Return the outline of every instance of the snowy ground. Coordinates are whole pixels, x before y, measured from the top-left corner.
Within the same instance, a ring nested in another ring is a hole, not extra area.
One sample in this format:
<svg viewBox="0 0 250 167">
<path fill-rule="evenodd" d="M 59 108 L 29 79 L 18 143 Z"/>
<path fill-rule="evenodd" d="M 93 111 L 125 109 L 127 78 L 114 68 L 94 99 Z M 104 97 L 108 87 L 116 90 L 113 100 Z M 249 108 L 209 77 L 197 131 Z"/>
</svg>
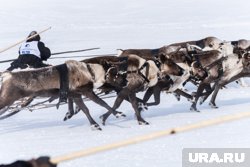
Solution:
<svg viewBox="0 0 250 167">
<path fill-rule="evenodd" d="M 23 1 L 17 0 L 0 0 L 0 21 L 1 25 L 0 38 L 0 48 L 4 48 L 27 36 L 30 31 L 35 30 L 39 31 L 52 25 L 51 30 L 41 35 L 42 39 L 54 52 L 95 47 L 102 47 L 98 50 L 71 55 L 78 55 L 116 53 L 117 48 L 156 48 L 171 43 L 202 38 L 210 35 L 226 40 L 236 40 L 242 38 L 250 39 L 250 17 L 249 8 L 250 2 L 246 0 L 233 1 L 229 0 L 191 0 L 185 1 L 177 0 L 173 1 L 169 0 L 107 0 L 103 1 L 99 0 L 53 0 L 27 0 Z M 162 94 L 162 102 L 159 106 L 151 108 L 143 114 L 144 118 L 150 122 L 150 126 L 140 126 L 136 123 L 132 109 L 128 103 L 124 103 L 119 110 L 127 114 L 127 118 L 121 119 L 110 118 L 101 132 L 92 131 L 85 117 L 81 112 L 71 120 L 64 122 L 62 120 L 67 109 L 64 105 L 58 110 L 52 108 L 45 110 L 39 110 L 32 113 L 25 111 L 11 118 L 0 122 L 0 163 L 8 163 L 18 159 L 28 159 L 42 155 L 55 156 L 70 152 L 110 143 L 132 137 L 220 116 L 249 110 L 250 88 L 242 88 L 232 83 L 228 89 L 223 89 L 218 96 L 217 103 L 221 108 L 215 110 L 208 107 L 207 103 L 199 107 L 202 113 L 195 113 L 189 112 L 190 103 L 183 98 L 179 103 L 172 95 Z M 139 144 L 59 164 L 60 167 L 81 167 L 86 166 L 101 167 L 160 166 L 166 166 L 177 167 L 181 166 L 181 152 L 183 148 L 196 147 L 250 147 L 250 136 L 244 131 L 250 128 L 249 119 L 243 120 L 197 130 Z M 94 118 L 100 123 L 98 118 L 105 110 L 91 102 L 86 102 Z M 17 58 L 18 46 L 0 54 L 2 60 Z M 54 59 L 48 62 L 54 64 L 63 63 L 64 59 Z M 10 64 L 1 64 L 0 71 L 6 69 Z M 112 105 L 114 98 L 106 100 Z"/>
</svg>

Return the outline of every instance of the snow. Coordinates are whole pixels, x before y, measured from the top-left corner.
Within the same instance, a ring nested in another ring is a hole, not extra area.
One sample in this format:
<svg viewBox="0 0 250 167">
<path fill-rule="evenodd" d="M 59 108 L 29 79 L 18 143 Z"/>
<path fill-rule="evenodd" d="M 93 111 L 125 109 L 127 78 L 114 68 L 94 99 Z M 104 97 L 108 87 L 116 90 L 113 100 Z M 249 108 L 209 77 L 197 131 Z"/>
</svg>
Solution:
<svg viewBox="0 0 250 167">
<path fill-rule="evenodd" d="M 17 0 L 0 0 L 0 21 L 1 25 L 0 38 L 0 48 L 4 48 L 24 38 L 33 30 L 39 31 L 52 25 L 52 29 L 42 34 L 41 38 L 51 49 L 53 53 L 63 51 L 96 47 L 102 47 L 98 50 L 68 55 L 66 56 L 80 55 L 117 53 L 116 49 L 137 48 L 157 48 L 170 43 L 199 39 L 209 36 L 215 36 L 224 40 L 250 39 L 250 15 L 248 11 L 250 2 L 246 0 L 233 1 L 229 0 L 191 0 L 187 1 L 175 0 L 119 0 L 98 0 L 35 0 L 27 0 L 23 1 Z M 44 155 L 48 155 L 52 157 L 65 154 L 70 152 L 110 143 L 170 128 L 197 122 L 208 119 L 249 110 L 250 87 L 242 88 L 235 84 L 230 84 L 227 89 L 220 90 L 217 100 L 220 109 L 210 109 L 207 102 L 199 107 L 201 113 L 189 112 L 190 103 L 183 97 L 179 103 L 173 95 L 162 93 L 161 97 L 162 101 L 160 105 L 151 108 L 142 115 L 151 124 L 147 126 L 139 126 L 134 118 L 134 114 L 131 105 L 125 101 L 119 109 L 128 116 L 121 119 L 109 118 L 106 126 L 101 126 L 103 131 L 92 131 L 85 116 L 81 113 L 66 122 L 62 121 L 68 106 L 61 106 L 58 111 L 55 107 L 31 112 L 24 111 L 8 119 L 0 121 L 0 163 L 9 163 L 17 159 L 27 159 Z M 60 167 L 79 167 L 86 166 L 101 167 L 156 166 L 166 166 L 177 167 L 181 166 L 181 153 L 183 148 L 208 147 L 212 148 L 225 147 L 229 148 L 236 147 L 250 147 L 250 136 L 246 131 L 250 126 L 249 119 L 242 120 L 209 127 L 158 139 L 74 160 L 59 164 Z M 94 119 L 100 124 L 99 116 L 106 110 L 90 101 L 86 102 Z M 0 54 L 1 60 L 12 59 L 17 57 L 18 46 Z M 56 64 L 63 63 L 66 59 L 51 59 L 47 63 Z M 0 71 L 4 71 L 10 64 L 5 63 L 0 66 Z M 111 105 L 114 103 L 114 98 L 104 100 Z M 193 89 L 189 84 L 188 88 Z"/>
</svg>

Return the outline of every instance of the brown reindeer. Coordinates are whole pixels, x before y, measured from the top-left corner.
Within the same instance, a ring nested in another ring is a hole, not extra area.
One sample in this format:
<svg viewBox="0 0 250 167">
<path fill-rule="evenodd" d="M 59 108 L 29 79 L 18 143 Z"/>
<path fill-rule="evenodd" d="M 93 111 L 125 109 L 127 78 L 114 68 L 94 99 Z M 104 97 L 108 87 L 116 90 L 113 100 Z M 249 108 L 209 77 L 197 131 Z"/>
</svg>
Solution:
<svg viewBox="0 0 250 167">
<path fill-rule="evenodd" d="M 231 44 L 235 46 L 237 46 L 235 47 L 243 50 L 249 50 L 250 48 L 249 49 L 250 45 L 250 41 L 245 39 L 241 39 L 237 41 L 231 41 Z"/>
<path fill-rule="evenodd" d="M 190 52 L 193 53 L 193 51 L 190 51 L 190 46 L 192 46 L 199 49 L 200 50 L 206 50 L 219 49 L 221 41 L 223 40 L 221 40 L 215 37 L 206 37 L 206 38 L 199 40 L 193 41 L 189 41 L 178 43 L 171 44 L 157 49 L 131 49 L 121 50 L 120 48 L 120 53 L 117 55 L 121 57 L 127 56 L 130 54 L 135 54 L 147 60 L 153 60 L 158 59 L 159 55 L 164 55 L 171 59 L 185 70 L 187 72 L 184 72 L 185 76 L 179 77 L 175 77 L 173 83 L 174 83 L 168 92 L 172 92 L 176 91 L 177 95 L 181 95 L 189 99 L 192 98 L 190 95 L 184 92 L 179 89 L 183 83 L 187 82 L 188 80 L 193 81 L 189 73 L 190 69 L 190 65 L 192 61 L 190 56 Z M 166 83 L 168 82 L 167 80 L 165 84 L 160 84 L 161 86 L 166 85 L 164 86 L 169 87 L 170 86 Z M 210 86 L 209 86 L 205 89 L 210 90 Z M 147 95 L 151 94 L 152 96 L 152 93 L 148 93 Z M 183 52 L 187 52 L 185 53 L 183 55 Z M 161 89 L 165 89 L 167 88 L 163 88 Z"/>
<path fill-rule="evenodd" d="M 218 108 L 215 102 L 216 98 L 217 95 L 220 89 L 227 84 L 236 80 L 242 77 L 249 77 L 250 75 L 250 54 L 246 51 L 244 52 L 242 56 L 239 56 L 234 54 L 228 55 L 227 59 L 223 62 L 223 74 L 216 83 L 214 87 L 214 91 L 210 100 L 209 105 L 213 108 Z"/>
<path fill-rule="evenodd" d="M 152 58 L 160 56 L 162 54 L 169 54 L 172 52 L 174 52 L 182 48 L 186 48 L 190 45 L 200 49 L 201 50 L 215 50 L 219 48 L 220 47 L 220 43 L 223 41 L 215 37 L 206 37 L 206 38 L 198 40 L 175 43 L 168 45 L 155 49 L 128 49 L 122 50 L 124 49 L 117 49 L 121 52 L 118 53 L 118 56 L 122 57 L 123 56 L 127 56 L 131 54 L 135 54 L 146 59 L 152 59 Z"/>
<path fill-rule="evenodd" d="M 97 88 L 97 89 L 106 94 L 107 94 L 112 91 L 116 91 L 118 93 L 122 88 L 122 87 L 126 85 L 126 80 L 127 62 L 127 58 L 120 58 L 116 56 L 99 56 L 101 57 L 96 57 L 83 60 L 81 62 L 94 64 L 98 64 L 102 66 L 106 72 L 105 81 L 105 83 L 101 86 Z M 81 109 L 82 108 L 76 107 L 76 109 L 73 108 L 73 101 L 69 99 L 68 103 L 69 107 L 69 111 L 66 114 L 64 120 L 65 121 L 69 119 L 74 115 L 78 113 Z M 111 81 L 113 80 L 108 80 L 108 78 L 115 78 L 116 82 Z M 93 72 L 91 69 L 90 71 L 93 73 Z"/>
<path fill-rule="evenodd" d="M 180 49 L 182 50 L 175 51 L 165 55 L 165 57 L 171 60 L 183 69 L 183 71 L 182 75 L 175 76 L 173 75 L 168 76 L 161 79 L 158 82 L 155 86 L 148 88 L 143 98 L 142 103 L 140 108 L 142 109 L 145 107 L 146 109 L 148 105 L 149 106 L 158 105 L 160 102 L 160 95 L 161 91 L 165 91 L 168 93 L 175 93 L 178 99 L 180 95 L 181 95 L 185 97 L 190 101 L 193 97 L 180 89 L 184 83 L 185 82 L 190 78 L 190 67 L 192 60 L 192 58 L 187 55 L 186 50 Z M 153 94 L 154 96 L 154 102 L 147 103 L 147 102 Z"/>
<path fill-rule="evenodd" d="M 136 55 L 131 54 L 131 55 L 126 56 L 128 57 L 128 62 L 127 75 L 126 80 L 128 81 L 126 86 L 119 92 L 114 104 L 112 108 L 115 110 L 120 106 L 124 99 L 128 98 L 131 103 L 136 115 L 138 123 L 141 125 L 142 124 L 148 124 L 141 116 L 141 114 L 138 108 L 138 101 L 136 97 L 136 93 L 140 91 L 142 91 L 157 84 L 158 80 L 158 75 L 164 76 L 170 74 L 174 75 L 178 75 L 182 74 L 183 69 L 182 69 L 176 64 L 172 61 L 164 56 L 160 56 L 161 65 L 160 63 L 159 69 L 156 65 L 154 61 L 150 60 L 146 60 Z M 107 113 L 101 116 L 104 125 L 106 120 L 112 112 L 107 112 Z"/>
<path fill-rule="evenodd" d="M 27 70 L 16 72 L 4 72 L 1 77 L 3 79 L 0 92 L 0 109 L 1 109 L 12 104 L 17 100 L 24 97 L 31 96 L 35 96 L 48 93 L 51 97 L 51 91 L 60 89 L 60 80 L 59 73 L 57 69 L 58 65 L 53 67 L 48 67 L 39 69 L 31 70 Z M 74 100 L 84 111 L 88 112 L 87 108 L 81 100 L 80 96 L 83 95 L 87 97 L 93 101 L 109 110 L 112 113 L 117 116 L 121 116 L 121 113 L 114 110 L 110 107 L 101 99 L 93 93 L 93 88 L 101 86 L 105 81 L 105 71 L 102 65 L 98 64 L 88 64 L 71 60 L 60 66 L 66 66 L 68 70 L 69 90 L 71 94 L 73 94 Z M 89 70 L 92 69 L 92 72 Z"/>
<path fill-rule="evenodd" d="M 208 97 L 212 92 L 214 90 L 215 90 L 209 104 L 212 108 L 217 108 L 216 104 L 215 103 L 215 99 L 220 88 L 224 86 L 228 83 L 237 79 L 238 80 L 243 78 L 240 78 L 249 75 L 242 72 L 242 63 L 239 63 L 243 57 L 244 54 L 246 56 L 248 51 L 247 42 L 246 40 L 238 40 L 240 41 L 225 42 L 221 43 L 221 46 L 219 50 L 223 52 L 225 57 L 230 59 L 225 59 L 225 61 L 223 61 L 223 67 L 222 71 L 223 71 L 221 78 L 217 79 L 212 89 L 213 90 L 209 92 L 201 99 L 200 104 L 202 104 Z M 242 60 L 246 60 L 246 57 L 245 59 Z M 242 49 L 245 48 L 247 49 Z M 247 62 L 249 61 L 244 61 Z"/>
<path fill-rule="evenodd" d="M 200 77 L 201 82 L 199 84 L 196 94 L 195 99 L 190 109 L 192 111 L 200 111 L 198 110 L 197 110 L 196 105 L 199 98 L 202 94 L 203 90 L 222 75 L 222 63 L 224 59 L 224 53 L 223 55 L 220 51 L 214 50 L 210 51 L 206 51 L 200 54 L 196 54 L 195 56 L 196 62 L 195 60 L 192 64 L 192 71 L 194 76 Z M 208 92 L 206 93 L 210 93 L 212 92 Z"/>
<path fill-rule="evenodd" d="M 169 46 L 178 46 L 182 48 L 186 48 L 188 43 L 189 46 L 190 45 L 197 47 L 201 50 L 216 50 L 220 47 L 220 43 L 224 42 L 216 37 L 207 37 L 199 40 L 189 41 L 177 43 L 170 44 Z"/>
</svg>

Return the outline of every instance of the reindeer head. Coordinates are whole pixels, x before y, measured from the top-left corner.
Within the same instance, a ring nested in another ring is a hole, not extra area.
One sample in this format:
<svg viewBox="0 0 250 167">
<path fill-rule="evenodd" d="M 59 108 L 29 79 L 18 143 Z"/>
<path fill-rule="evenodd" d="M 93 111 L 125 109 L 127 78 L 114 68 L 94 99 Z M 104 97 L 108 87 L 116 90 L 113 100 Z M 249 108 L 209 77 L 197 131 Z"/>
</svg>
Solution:
<svg viewBox="0 0 250 167">
<path fill-rule="evenodd" d="M 245 39 L 241 39 L 237 41 L 237 47 L 241 48 L 242 49 L 248 49 L 250 45 L 250 41 Z"/>
<path fill-rule="evenodd" d="M 243 68 L 247 70 L 250 70 L 250 53 L 248 52 L 247 52 L 243 54 L 242 59 Z"/>
<path fill-rule="evenodd" d="M 237 46 L 235 46 L 233 52 L 233 53 L 237 54 L 239 58 L 242 58 L 244 54 L 248 53 L 247 52 L 247 50 L 242 49 Z"/>
<path fill-rule="evenodd" d="M 223 41 L 215 37 L 208 37 L 202 40 L 204 44 L 204 46 L 203 50 L 218 50 L 219 46 L 220 48 L 220 43 Z"/>
<path fill-rule="evenodd" d="M 197 61 L 194 61 L 191 65 L 191 70 L 192 74 L 194 77 L 203 78 L 207 75 L 206 72 Z"/>
<path fill-rule="evenodd" d="M 165 76 L 166 75 L 174 75 L 179 76 L 183 75 L 184 71 L 184 69 L 183 69 L 179 66 L 172 60 L 168 58 L 164 55 L 160 55 L 160 63 L 161 61 L 160 70 L 161 74 Z"/>
<path fill-rule="evenodd" d="M 120 86 L 122 87 L 126 85 L 126 79 L 127 65 L 127 61 L 123 61 L 119 62 L 105 62 L 110 65 L 108 70 L 107 71 L 105 76 L 106 80 L 106 83 L 108 83 L 113 86 L 120 87 Z"/>
</svg>

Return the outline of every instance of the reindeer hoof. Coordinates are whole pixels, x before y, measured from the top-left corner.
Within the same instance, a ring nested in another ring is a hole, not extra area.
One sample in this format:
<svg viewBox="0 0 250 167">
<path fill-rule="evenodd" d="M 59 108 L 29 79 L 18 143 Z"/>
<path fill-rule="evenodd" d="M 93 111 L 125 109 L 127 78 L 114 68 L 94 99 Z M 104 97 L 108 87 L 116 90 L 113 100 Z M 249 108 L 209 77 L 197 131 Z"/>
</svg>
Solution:
<svg viewBox="0 0 250 167">
<path fill-rule="evenodd" d="M 63 120 L 64 121 L 65 121 L 71 118 L 74 114 L 68 113 L 67 112 Z"/>
<path fill-rule="evenodd" d="M 147 104 L 139 103 L 138 104 L 138 109 L 140 112 L 143 111 L 148 110 L 148 108 Z"/>
<path fill-rule="evenodd" d="M 80 110 L 79 106 L 76 105 L 75 110 L 75 111 L 74 115 L 78 113 L 81 109 Z"/>
<path fill-rule="evenodd" d="M 99 117 L 101 120 L 103 126 L 107 125 L 106 124 L 106 120 L 108 119 L 108 116 L 104 114 Z"/>
<path fill-rule="evenodd" d="M 116 118 L 125 117 L 127 116 L 121 112 L 117 112 L 115 115 Z"/>
<path fill-rule="evenodd" d="M 187 100 L 192 103 L 196 100 L 195 99 L 194 97 L 190 97 L 192 98 L 188 98 Z"/>
<path fill-rule="evenodd" d="M 199 104 L 202 105 L 203 104 L 205 99 L 203 98 L 206 98 L 202 96 L 199 101 Z"/>
<path fill-rule="evenodd" d="M 190 108 L 190 111 L 194 112 L 193 111 L 197 112 L 201 112 L 196 108 L 197 107 L 192 105 Z"/>
<path fill-rule="evenodd" d="M 217 104 L 210 102 L 209 105 L 210 107 L 215 109 L 219 107 L 215 105 Z"/>
<path fill-rule="evenodd" d="M 141 125 L 148 125 L 150 124 L 146 121 L 138 121 L 138 124 Z"/>
<path fill-rule="evenodd" d="M 138 107 L 139 112 L 145 111 L 144 110 L 144 108 L 142 107 Z"/>
<path fill-rule="evenodd" d="M 102 115 L 98 118 L 100 118 L 103 126 L 105 126 L 105 124 L 107 117 L 104 115 Z"/>
<path fill-rule="evenodd" d="M 91 130 L 97 130 L 101 131 L 102 130 L 100 126 L 97 124 L 92 124 L 91 126 Z"/>
<path fill-rule="evenodd" d="M 180 95 L 176 93 L 174 93 L 172 94 L 176 97 L 177 101 L 180 101 Z"/>
<path fill-rule="evenodd" d="M 193 92 L 192 91 L 191 96 L 195 97 L 197 93 L 198 92 Z"/>
</svg>

